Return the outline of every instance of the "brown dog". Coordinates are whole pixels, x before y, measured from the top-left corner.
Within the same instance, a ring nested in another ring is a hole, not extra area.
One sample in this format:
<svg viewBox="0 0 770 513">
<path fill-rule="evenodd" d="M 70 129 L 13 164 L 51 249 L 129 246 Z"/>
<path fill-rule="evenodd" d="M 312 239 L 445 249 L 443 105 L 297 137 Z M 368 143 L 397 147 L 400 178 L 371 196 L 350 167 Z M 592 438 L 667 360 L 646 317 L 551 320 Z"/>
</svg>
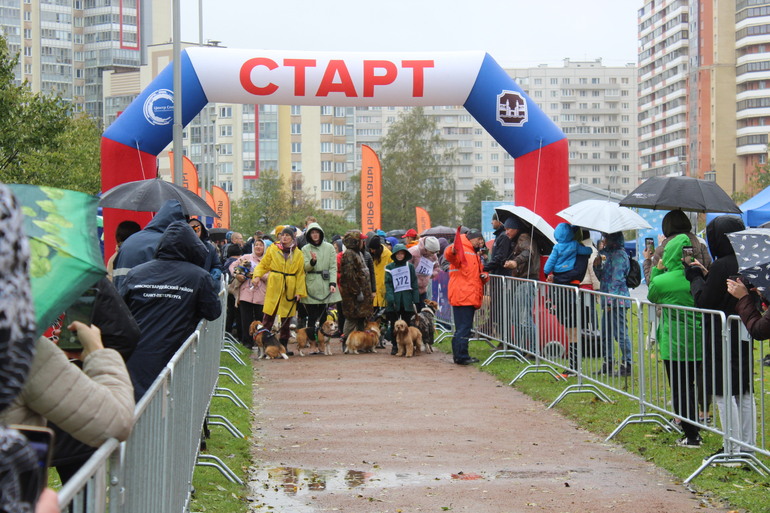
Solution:
<svg viewBox="0 0 770 513">
<path fill-rule="evenodd" d="M 396 356 L 402 356 L 411 357 L 415 354 L 420 354 L 423 348 L 422 337 L 418 329 L 407 325 L 405 321 L 400 319 L 395 322 L 393 330 L 397 345 L 398 351 Z"/>
<path fill-rule="evenodd" d="M 281 358 L 288 359 L 285 348 L 276 337 L 274 333 L 262 328 L 262 324 L 255 320 L 250 326 L 249 331 L 255 343 L 257 350 L 258 358 L 273 359 Z"/>
<path fill-rule="evenodd" d="M 332 355 L 331 346 L 331 335 L 336 332 L 337 326 L 335 322 L 331 320 L 327 320 L 316 333 L 316 341 L 310 340 L 307 334 L 307 328 L 297 329 L 296 336 L 296 340 L 300 356 L 305 356 L 303 349 L 308 348 L 310 354 L 317 354 Z"/>
<path fill-rule="evenodd" d="M 368 322 L 364 331 L 357 330 L 350 333 L 347 339 L 345 351 L 346 354 L 359 354 L 359 352 L 367 352 L 376 353 L 375 347 L 379 341 L 380 335 L 379 322 Z"/>
</svg>

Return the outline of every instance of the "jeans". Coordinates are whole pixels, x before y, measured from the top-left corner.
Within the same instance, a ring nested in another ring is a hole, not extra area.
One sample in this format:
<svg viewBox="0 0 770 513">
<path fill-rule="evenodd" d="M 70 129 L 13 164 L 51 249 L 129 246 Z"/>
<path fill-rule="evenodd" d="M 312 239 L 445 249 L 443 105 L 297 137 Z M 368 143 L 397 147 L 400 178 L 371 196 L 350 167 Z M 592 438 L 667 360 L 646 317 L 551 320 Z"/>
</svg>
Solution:
<svg viewBox="0 0 770 513">
<path fill-rule="evenodd" d="M 627 332 L 627 307 L 615 305 L 607 305 L 602 316 L 601 330 L 602 338 L 604 342 L 604 357 L 606 362 L 613 364 L 613 357 L 614 347 L 613 340 L 617 340 L 622 356 L 622 365 L 630 365 L 632 361 L 632 345 L 631 340 Z"/>
<path fill-rule="evenodd" d="M 532 283 L 528 282 L 516 282 L 514 287 L 513 296 L 513 305 L 514 317 L 513 321 L 515 337 L 514 343 L 519 347 L 533 353 L 537 353 L 537 344 L 536 329 L 533 317 L 533 304 L 536 291 Z"/>
<path fill-rule="evenodd" d="M 453 358 L 455 363 L 461 362 L 470 358 L 468 351 L 468 342 L 471 335 L 473 325 L 473 321 L 475 313 L 475 307 L 471 306 L 452 306 L 455 327 L 455 331 L 452 343 Z"/>
</svg>

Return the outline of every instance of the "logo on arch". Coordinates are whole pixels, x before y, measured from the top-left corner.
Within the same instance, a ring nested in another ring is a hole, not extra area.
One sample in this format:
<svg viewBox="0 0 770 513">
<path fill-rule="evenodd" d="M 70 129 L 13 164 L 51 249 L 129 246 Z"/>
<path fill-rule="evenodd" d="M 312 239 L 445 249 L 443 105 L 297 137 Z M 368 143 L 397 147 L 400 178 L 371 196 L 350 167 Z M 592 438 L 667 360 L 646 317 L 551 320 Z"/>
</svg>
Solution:
<svg viewBox="0 0 770 513">
<path fill-rule="evenodd" d="M 172 90 L 166 89 L 158 89 L 148 96 L 144 103 L 143 112 L 146 119 L 151 125 L 162 126 L 170 124 L 173 120 L 174 94 Z"/>
<path fill-rule="evenodd" d="M 497 120 L 504 126 L 522 127 L 528 120 L 528 111 L 526 99 L 520 92 L 503 90 L 497 97 L 498 105 Z"/>
</svg>

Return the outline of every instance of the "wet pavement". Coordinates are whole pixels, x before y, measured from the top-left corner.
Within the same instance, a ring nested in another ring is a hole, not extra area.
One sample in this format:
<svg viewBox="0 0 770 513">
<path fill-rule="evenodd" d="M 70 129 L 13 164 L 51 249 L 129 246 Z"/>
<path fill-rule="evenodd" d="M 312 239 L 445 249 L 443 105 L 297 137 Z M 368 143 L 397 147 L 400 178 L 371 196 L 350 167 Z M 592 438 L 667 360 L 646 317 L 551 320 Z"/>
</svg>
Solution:
<svg viewBox="0 0 770 513">
<path fill-rule="evenodd" d="M 589 512 L 610 510 L 640 513 L 651 512 L 722 511 L 709 506 L 666 473 L 620 447 L 578 428 L 569 420 L 475 368 L 453 365 L 449 356 L 440 352 L 408 359 L 393 357 L 385 350 L 376 354 L 342 355 L 336 342 L 333 356 L 317 355 L 256 362 L 254 456 L 259 465 L 251 471 L 250 511 L 285 513 L 347 512 L 352 513 L 392 513 L 456 511 L 479 513 L 504 513 L 524 511 Z"/>
</svg>

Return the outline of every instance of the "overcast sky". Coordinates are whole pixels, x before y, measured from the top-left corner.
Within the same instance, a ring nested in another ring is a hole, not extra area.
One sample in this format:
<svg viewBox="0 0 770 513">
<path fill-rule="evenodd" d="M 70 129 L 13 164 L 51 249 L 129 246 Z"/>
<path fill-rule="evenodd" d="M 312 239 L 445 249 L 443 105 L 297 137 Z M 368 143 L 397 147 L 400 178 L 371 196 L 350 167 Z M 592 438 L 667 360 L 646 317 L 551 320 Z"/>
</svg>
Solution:
<svg viewBox="0 0 770 513">
<path fill-rule="evenodd" d="M 644 0 L 390 0 L 374 2 L 366 0 L 203 0 L 203 40 L 218 40 L 230 48 L 321 51 L 446 51 L 485 50 L 504 67 L 529 67 L 544 64 L 561 66 L 565 57 L 575 61 L 601 58 L 604 65 L 619 66 L 637 61 L 637 12 Z M 199 42 L 198 1 L 186 0 L 182 4 L 182 36 L 186 42 Z"/>
</svg>

